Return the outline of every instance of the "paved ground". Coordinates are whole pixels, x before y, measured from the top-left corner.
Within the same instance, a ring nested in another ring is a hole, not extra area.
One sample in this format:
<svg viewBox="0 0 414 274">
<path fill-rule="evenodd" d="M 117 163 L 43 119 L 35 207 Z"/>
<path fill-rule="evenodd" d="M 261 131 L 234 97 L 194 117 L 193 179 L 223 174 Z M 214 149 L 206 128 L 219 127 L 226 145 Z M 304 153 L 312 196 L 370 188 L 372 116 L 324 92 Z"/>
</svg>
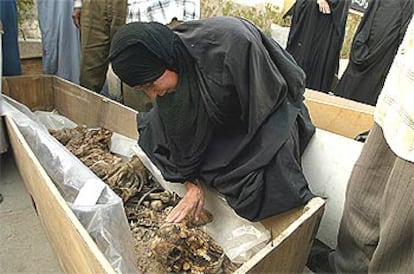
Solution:
<svg viewBox="0 0 414 274">
<path fill-rule="evenodd" d="M 2 199 L 0 196 L 0 273 L 63 273 L 44 232 L 35 211 L 30 197 L 20 176 L 11 153 L 0 154 L 0 192 Z"/>
</svg>

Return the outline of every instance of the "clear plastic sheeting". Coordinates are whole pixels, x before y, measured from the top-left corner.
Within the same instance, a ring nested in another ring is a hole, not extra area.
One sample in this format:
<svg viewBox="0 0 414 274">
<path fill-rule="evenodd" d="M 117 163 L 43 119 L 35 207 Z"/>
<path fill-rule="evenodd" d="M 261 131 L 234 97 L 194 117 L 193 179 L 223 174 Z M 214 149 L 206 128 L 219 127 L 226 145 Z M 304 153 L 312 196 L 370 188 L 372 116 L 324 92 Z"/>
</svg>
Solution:
<svg viewBox="0 0 414 274">
<path fill-rule="evenodd" d="M 54 125 L 66 126 L 71 123 L 54 115 L 47 115 L 41 112 L 38 117 L 25 106 L 5 96 L 1 97 L 0 115 L 11 117 L 16 124 L 39 161 L 48 174 L 52 178 L 63 197 L 79 220 L 89 233 L 117 273 L 137 273 L 134 243 L 125 214 L 122 200 L 99 178 L 52 136 L 48 132 L 46 126 L 41 123 L 46 121 L 47 127 Z"/>
<path fill-rule="evenodd" d="M 34 113 L 38 121 L 48 129 L 60 130 L 64 128 L 74 128 L 78 125 L 69 119 L 63 116 L 53 112 L 43 111 L 35 111 Z"/>
</svg>

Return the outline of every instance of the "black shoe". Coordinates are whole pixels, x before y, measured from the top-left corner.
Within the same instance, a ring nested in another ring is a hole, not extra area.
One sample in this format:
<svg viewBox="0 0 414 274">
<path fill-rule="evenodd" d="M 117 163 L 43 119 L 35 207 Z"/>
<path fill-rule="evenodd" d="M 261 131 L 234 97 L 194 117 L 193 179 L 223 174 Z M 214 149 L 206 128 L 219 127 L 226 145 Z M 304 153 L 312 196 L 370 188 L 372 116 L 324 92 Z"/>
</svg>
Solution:
<svg viewBox="0 0 414 274">
<path fill-rule="evenodd" d="M 317 273 L 333 273 L 335 272 L 333 268 L 331 266 L 329 262 L 329 255 L 333 250 L 327 247 L 322 246 L 318 245 L 313 245 L 311 249 L 309 257 L 308 256 L 307 266 L 312 272 Z"/>
</svg>

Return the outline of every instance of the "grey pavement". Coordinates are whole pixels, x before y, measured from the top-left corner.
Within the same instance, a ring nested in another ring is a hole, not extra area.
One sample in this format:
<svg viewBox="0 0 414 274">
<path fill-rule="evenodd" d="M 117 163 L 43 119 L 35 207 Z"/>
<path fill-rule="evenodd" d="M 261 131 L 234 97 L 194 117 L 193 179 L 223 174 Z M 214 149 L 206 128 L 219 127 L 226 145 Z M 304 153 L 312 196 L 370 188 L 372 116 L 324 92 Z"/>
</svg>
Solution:
<svg viewBox="0 0 414 274">
<path fill-rule="evenodd" d="M 44 231 L 32 203 L 31 197 L 27 191 L 16 166 L 11 152 L 0 154 L 0 261 L 0 273 L 63 273 L 56 257 Z"/>
</svg>

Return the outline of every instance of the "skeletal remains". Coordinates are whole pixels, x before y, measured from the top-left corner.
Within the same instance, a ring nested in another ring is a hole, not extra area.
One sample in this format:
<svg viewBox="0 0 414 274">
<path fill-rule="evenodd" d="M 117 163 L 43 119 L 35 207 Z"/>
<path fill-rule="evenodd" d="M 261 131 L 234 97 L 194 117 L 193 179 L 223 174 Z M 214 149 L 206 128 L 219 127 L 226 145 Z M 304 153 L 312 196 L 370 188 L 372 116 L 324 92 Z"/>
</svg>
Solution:
<svg viewBox="0 0 414 274">
<path fill-rule="evenodd" d="M 66 128 L 59 130 L 49 130 L 50 133 L 99 177 L 110 186 L 112 190 L 120 196 L 124 202 L 125 210 L 136 245 L 138 269 L 143 272 L 209 273 L 232 272 L 237 266 L 229 261 L 222 249 L 209 235 L 202 230 L 202 226 L 213 220 L 213 216 L 207 211 L 203 211 L 197 223 L 192 218 L 186 218 L 184 222 L 176 224 L 164 223 L 166 216 L 179 201 L 179 197 L 175 194 L 165 190 L 156 182 L 137 156 L 133 156 L 130 160 L 125 160 L 110 152 L 109 146 L 113 131 L 104 128 L 90 129 L 82 125 L 72 129 Z"/>
</svg>

